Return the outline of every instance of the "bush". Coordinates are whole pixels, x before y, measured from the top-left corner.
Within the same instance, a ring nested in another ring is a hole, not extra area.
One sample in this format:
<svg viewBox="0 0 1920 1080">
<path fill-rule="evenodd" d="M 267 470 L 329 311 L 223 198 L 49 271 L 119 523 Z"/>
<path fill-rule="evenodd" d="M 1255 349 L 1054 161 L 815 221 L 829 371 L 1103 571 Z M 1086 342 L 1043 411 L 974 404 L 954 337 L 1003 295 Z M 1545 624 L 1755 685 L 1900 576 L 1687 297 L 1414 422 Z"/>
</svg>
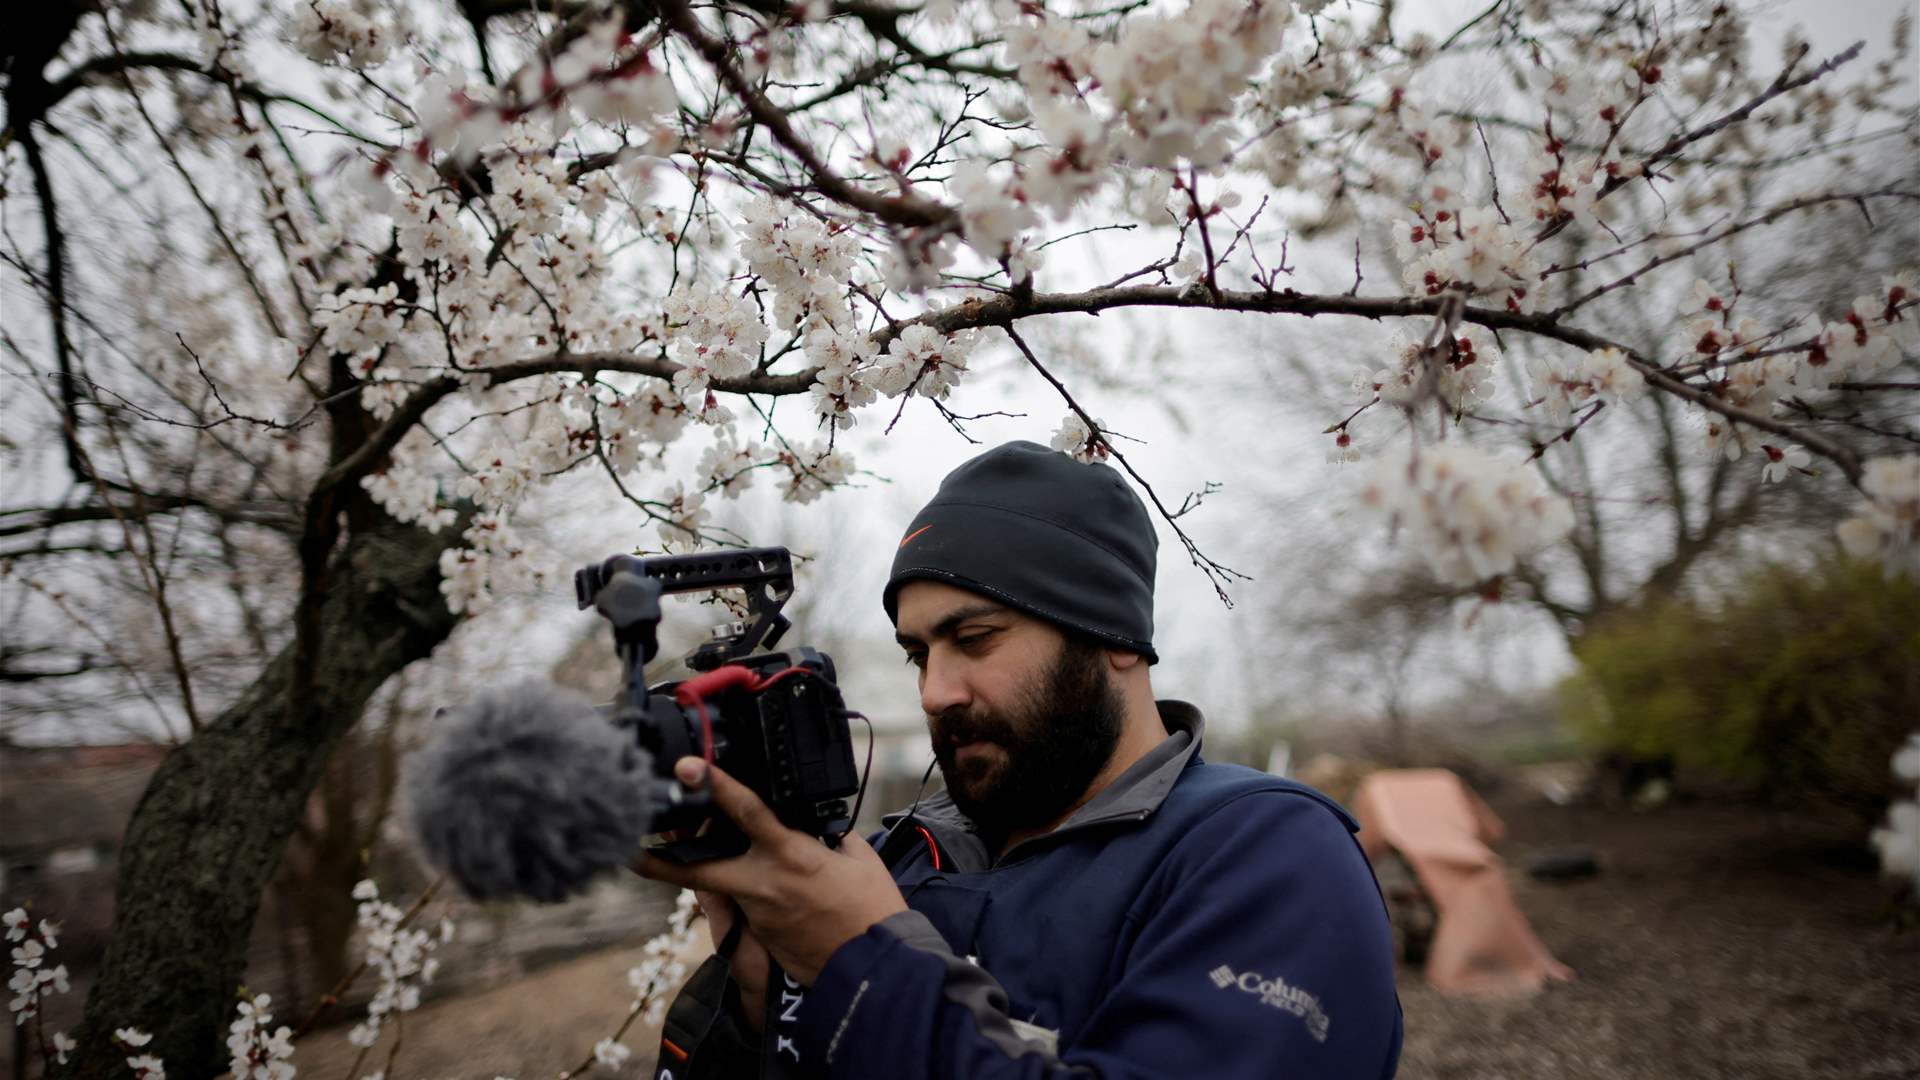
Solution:
<svg viewBox="0 0 1920 1080">
<path fill-rule="evenodd" d="M 1667 758 L 1684 770 L 1706 773 L 1750 789 L 1772 801 L 1826 800 L 1875 819 L 1894 792 L 1889 762 L 1898 745 L 1920 724 L 1920 583 L 1884 576 L 1879 567 L 1830 559 L 1805 568 L 1767 566 L 1747 576 L 1725 597 L 1659 599 L 1617 613 L 1594 626 L 1573 649 L 1582 670 L 1562 685 L 1565 713 L 1583 740 L 1595 749 L 1644 759 Z"/>
</svg>

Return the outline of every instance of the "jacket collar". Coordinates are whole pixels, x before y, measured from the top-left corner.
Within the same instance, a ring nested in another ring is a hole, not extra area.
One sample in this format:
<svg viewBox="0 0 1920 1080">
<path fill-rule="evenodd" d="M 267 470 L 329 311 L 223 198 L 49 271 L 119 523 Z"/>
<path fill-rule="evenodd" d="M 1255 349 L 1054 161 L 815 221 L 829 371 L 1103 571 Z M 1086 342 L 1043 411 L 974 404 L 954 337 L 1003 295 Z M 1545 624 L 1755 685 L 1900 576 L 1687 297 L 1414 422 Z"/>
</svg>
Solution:
<svg viewBox="0 0 1920 1080">
<path fill-rule="evenodd" d="M 1198 708 L 1185 702 L 1165 700 L 1155 703 L 1168 736 L 1049 833 L 1019 842 L 993 860 L 973 823 L 960 812 L 944 789 L 925 798 L 911 814 L 934 834 L 942 849 L 952 855 L 956 871 L 978 871 L 1050 846 L 1063 837 L 1089 828 L 1147 820 L 1159 807 L 1185 768 L 1197 761 L 1205 722 Z M 905 811 L 884 816 L 883 823 L 890 829 L 909 814 Z"/>
</svg>

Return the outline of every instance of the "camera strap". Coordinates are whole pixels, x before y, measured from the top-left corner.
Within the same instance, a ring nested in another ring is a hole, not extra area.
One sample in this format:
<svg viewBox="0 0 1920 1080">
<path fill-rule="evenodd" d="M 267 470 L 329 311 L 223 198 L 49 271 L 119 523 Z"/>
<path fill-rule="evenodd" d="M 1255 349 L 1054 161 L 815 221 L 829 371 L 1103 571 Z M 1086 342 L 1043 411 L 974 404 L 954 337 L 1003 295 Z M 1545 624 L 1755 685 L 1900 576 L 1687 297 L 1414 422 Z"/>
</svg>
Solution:
<svg viewBox="0 0 1920 1080">
<path fill-rule="evenodd" d="M 801 1075 L 802 1058 L 799 1048 L 799 1012 L 808 990 L 783 970 L 777 962 L 770 959 L 768 988 L 763 1030 L 762 1080 L 793 1080 Z"/>
<path fill-rule="evenodd" d="M 729 1045 L 739 1040 L 717 1037 L 716 1025 L 725 1019 L 729 997 L 738 998 L 730 972 L 730 958 L 740 939 L 744 923 L 737 920 L 715 951 L 685 983 L 664 1019 L 655 1075 L 658 1080 L 693 1080 L 697 1078 L 739 1075 L 738 1065 L 726 1059 L 752 1054 L 752 1047 Z"/>
</svg>

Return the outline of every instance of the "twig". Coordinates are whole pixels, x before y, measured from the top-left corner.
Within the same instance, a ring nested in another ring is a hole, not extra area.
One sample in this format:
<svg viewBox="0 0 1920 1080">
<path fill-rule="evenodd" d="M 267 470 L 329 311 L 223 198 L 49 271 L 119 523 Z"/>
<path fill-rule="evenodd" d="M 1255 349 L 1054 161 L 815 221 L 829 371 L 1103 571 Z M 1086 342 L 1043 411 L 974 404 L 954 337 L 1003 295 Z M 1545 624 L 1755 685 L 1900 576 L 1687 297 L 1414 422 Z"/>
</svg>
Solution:
<svg viewBox="0 0 1920 1080">
<path fill-rule="evenodd" d="M 1504 224 L 1511 225 L 1511 219 L 1502 205 L 1498 188 L 1497 171 L 1488 139 L 1481 124 L 1476 118 L 1475 129 L 1479 136 L 1487 160 L 1491 189 L 1491 199 Z"/>
<path fill-rule="evenodd" d="M 1151 487 L 1112 443 L 1102 439 L 1109 453 L 1147 494 L 1155 507 L 1174 530 L 1194 565 L 1204 573 L 1224 605 L 1230 608 L 1234 605 L 1226 586 L 1235 580 L 1250 581 L 1251 577 L 1227 567 L 1204 555 L 1193 540 L 1177 522 L 1179 515 L 1168 510 Z M 1098 438 L 1101 432 L 1099 425 L 1073 397 L 1062 382 L 1045 367 L 1009 321 L 1002 326 L 1004 330 L 1031 366 L 1059 392 L 1069 407 Z M 1181 514 L 1192 508 L 1184 507 Z"/>
<path fill-rule="evenodd" d="M 811 145 L 794 130 L 786 111 L 774 105 L 750 83 L 728 58 L 726 44 L 707 35 L 684 0 L 667 0 L 658 6 L 662 17 L 673 31 L 693 45 L 758 123 L 799 160 L 824 195 L 884 220 L 902 226 L 933 228 L 943 232 L 958 229 L 958 216 L 951 208 L 915 195 L 886 196 L 855 185 L 830 170 Z"/>
</svg>

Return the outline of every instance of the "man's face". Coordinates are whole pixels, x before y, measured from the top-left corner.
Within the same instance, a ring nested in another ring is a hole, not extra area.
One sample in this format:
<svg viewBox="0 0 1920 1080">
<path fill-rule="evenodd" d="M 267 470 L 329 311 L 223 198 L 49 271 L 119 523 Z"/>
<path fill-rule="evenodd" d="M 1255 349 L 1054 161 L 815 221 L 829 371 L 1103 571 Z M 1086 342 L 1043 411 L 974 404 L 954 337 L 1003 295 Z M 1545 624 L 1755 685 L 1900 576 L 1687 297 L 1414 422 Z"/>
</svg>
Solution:
<svg viewBox="0 0 1920 1080">
<path fill-rule="evenodd" d="M 955 806 L 991 835 L 1051 825 L 1076 801 L 1112 756 L 1123 718 L 1120 696 L 1109 676 L 1104 648 L 1071 641 L 1051 624 L 943 583 L 919 581 L 904 585 L 897 596 L 897 638 L 919 671 L 919 684 L 936 758 Z"/>
</svg>

